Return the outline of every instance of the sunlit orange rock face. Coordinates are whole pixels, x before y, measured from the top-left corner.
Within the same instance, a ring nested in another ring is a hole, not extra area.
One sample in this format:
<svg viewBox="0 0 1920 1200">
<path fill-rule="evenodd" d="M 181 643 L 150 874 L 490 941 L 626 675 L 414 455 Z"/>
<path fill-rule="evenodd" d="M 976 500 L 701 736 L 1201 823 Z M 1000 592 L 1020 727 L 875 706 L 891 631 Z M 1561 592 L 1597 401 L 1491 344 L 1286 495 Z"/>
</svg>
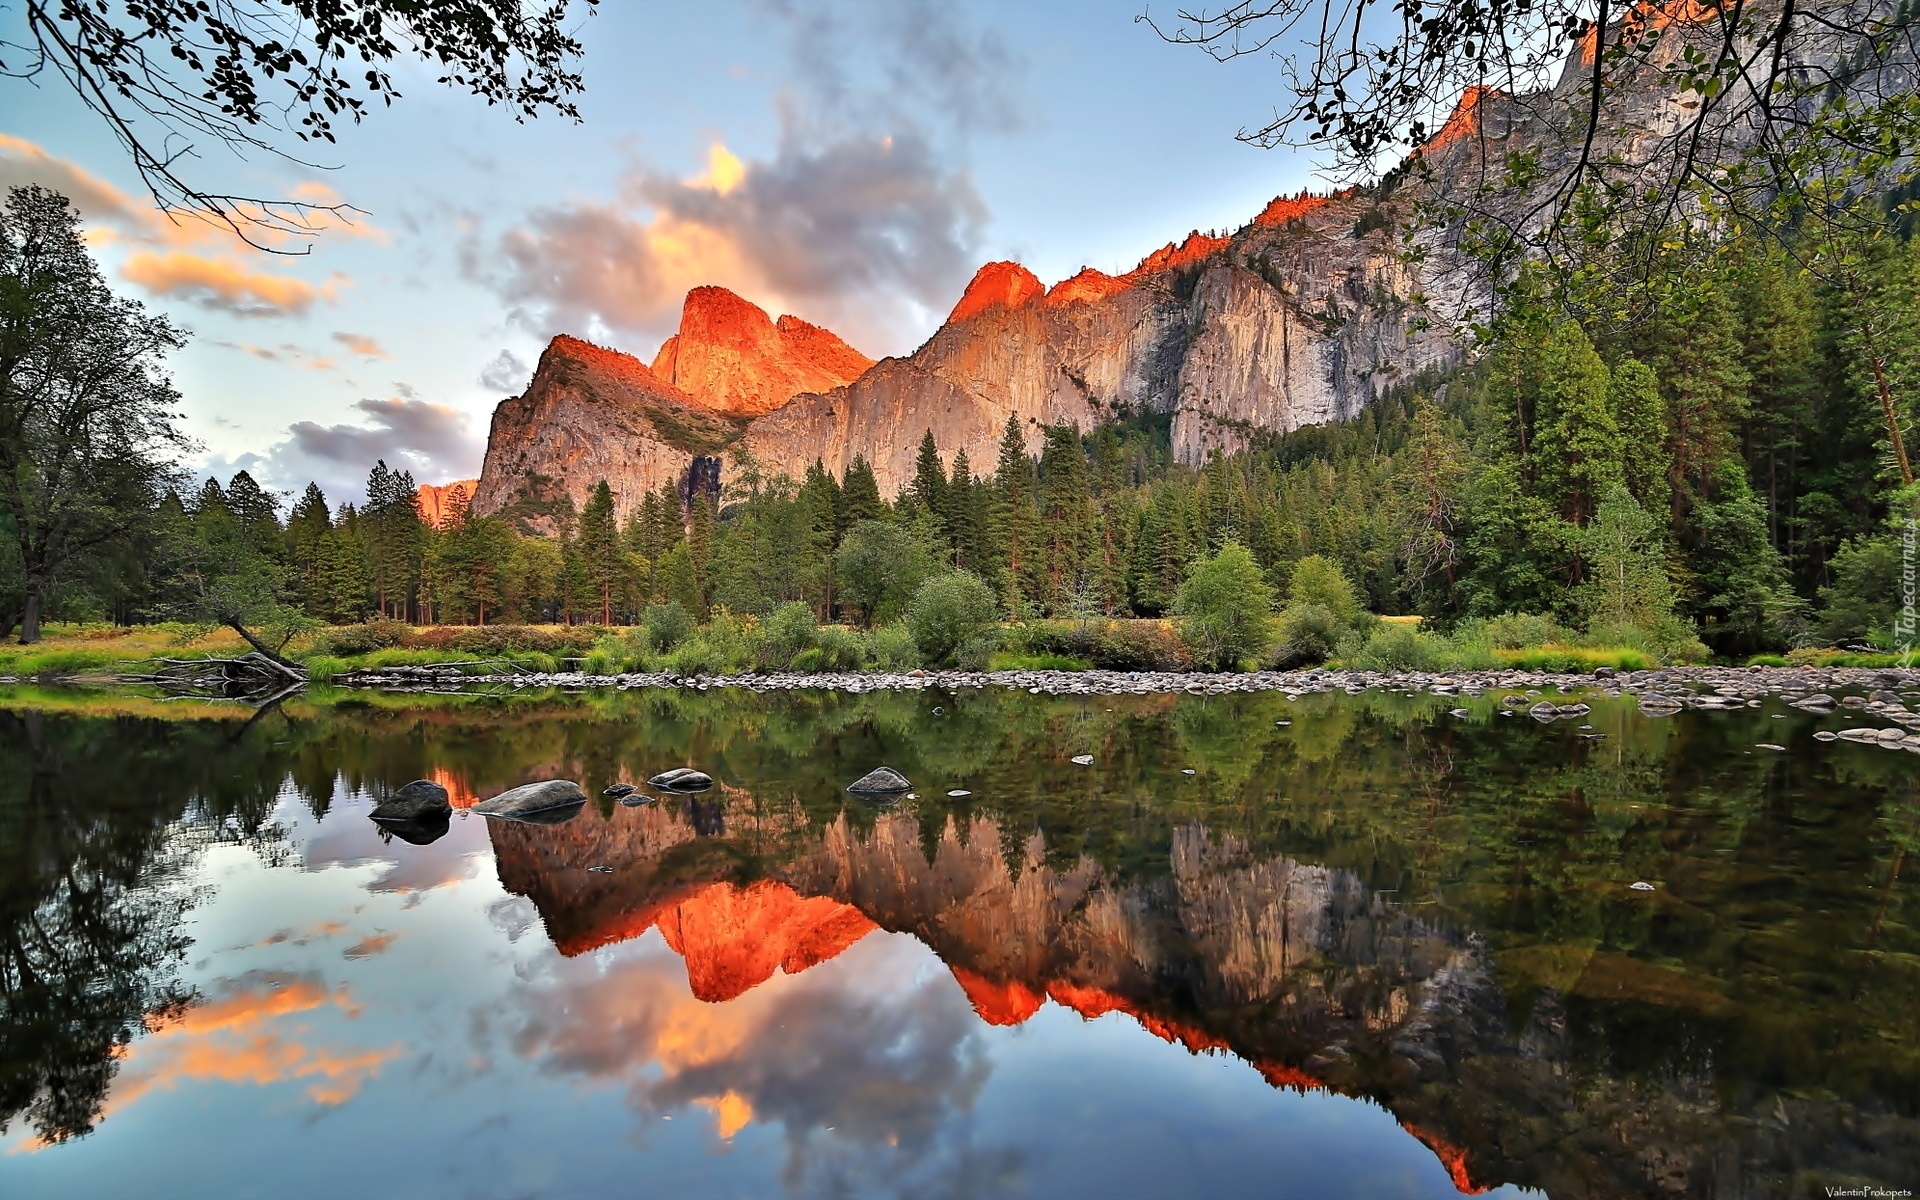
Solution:
<svg viewBox="0 0 1920 1200">
<path fill-rule="evenodd" d="M 416 489 L 415 504 L 422 521 L 432 528 L 443 528 L 469 505 L 475 489 L 478 485 L 478 479 L 467 479 L 441 485 L 421 484 Z"/>
<path fill-rule="evenodd" d="M 691 989 L 697 998 L 714 1003 L 733 999 L 770 978 L 776 969 L 791 975 L 833 958 L 878 927 L 855 907 L 824 897 L 803 897 L 785 884 L 763 880 L 744 888 L 717 882 L 667 908 L 658 919 L 658 927 L 670 947 L 685 958 Z"/>
<path fill-rule="evenodd" d="M 1014 309 L 1039 298 L 1046 294 L 1046 288 L 1032 272 L 1015 262 L 996 261 L 982 266 L 975 274 L 947 319 L 949 325 L 958 324 L 996 308 Z"/>
<path fill-rule="evenodd" d="M 1165 271 L 1176 270 L 1205 260 L 1227 247 L 1231 239 L 1224 237 L 1204 235 L 1194 230 L 1178 245 L 1170 243 L 1146 256 L 1127 278 L 1135 278 Z"/>
<path fill-rule="evenodd" d="M 1046 303 L 1056 306 L 1100 301 L 1130 287 L 1126 280 L 1109 275 L 1089 267 L 1054 285 L 1046 294 Z"/>
<path fill-rule="evenodd" d="M 1296 196 L 1280 196 L 1271 201 L 1254 219 L 1254 225 L 1268 228 L 1281 227 L 1294 220 L 1299 220 L 1327 205 L 1331 197 L 1317 196 L 1304 192 Z"/>
<path fill-rule="evenodd" d="M 773 322 L 762 309 L 725 288 L 709 286 L 692 289 L 685 298 L 679 330 L 663 344 L 651 368 L 655 376 L 717 412 L 752 417 L 776 409 L 801 392 L 824 392 L 857 379 L 873 362 L 831 332 L 789 315 Z"/>
</svg>

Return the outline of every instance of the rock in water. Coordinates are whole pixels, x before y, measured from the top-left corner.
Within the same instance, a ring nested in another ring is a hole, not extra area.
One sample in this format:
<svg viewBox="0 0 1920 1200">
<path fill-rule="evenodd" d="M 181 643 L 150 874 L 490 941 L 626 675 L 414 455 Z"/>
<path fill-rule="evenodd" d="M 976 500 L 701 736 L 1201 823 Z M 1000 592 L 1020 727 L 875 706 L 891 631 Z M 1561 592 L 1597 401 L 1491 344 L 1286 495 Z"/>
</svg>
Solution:
<svg viewBox="0 0 1920 1200">
<path fill-rule="evenodd" d="M 951 798 L 962 798 L 970 796 L 972 794 L 969 790 L 963 789 L 952 789 L 947 792 L 947 796 Z"/>
<path fill-rule="evenodd" d="M 474 806 L 473 811 L 487 816 L 536 824 L 556 824 L 572 818 L 588 798 L 576 782 L 561 780 L 553 780 L 529 784 L 514 788 Z"/>
<path fill-rule="evenodd" d="M 1470 716 L 1470 710 L 1463 708 L 1456 708 L 1449 710 L 1449 715 L 1456 718 L 1465 718 Z"/>
<path fill-rule="evenodd" d="M 695 769 L 682 767 L 669 770 L 651 777 L 648 782 L 650 786 L 666 790 L 680 792 L 689 792 L 706 790 L 714 787 L 714 780 L 708 775 Z"/>
<path fill-rule="evenodd" d="M 370 814 L 373 820 L 384 822 L 411 822 L 431 813 L 450 813 L 451 809 L 449 795 L 445 787 L 433 781 L 421 779 L 408 783 L 376 806 Z"/>
<path fill-rule="evenodd" d="M 653 803 L 655 798 L 647 794 L 636 791 L 621 797 L 620 802 L 624 807 L 637 807 Z"/>
<path fill-rule="evenodd" d="M 1639 881 L 1629 885 L 1630 890 L 1641 892 L 1651 892 L 1656 890 L 1656 886 L 1651 883 L 1643 881 Z"/>
<path fill-rule="evenodd" d="M 404 820 L 396 820 L 389 818 L 376 818 L 377 826 L 382 832 L 407 843 L 415 845 L 428 845 L 449 833 L 451 809 L 428 809 L 417 817 Z"/>
<path fill-rule="evenodd" d="M 614 784 L 603 790 L 603 797 L 618 799 L 634 793 L 637 789 L 633 784 L 623 782 Z"/>
<path fill-rule="evenodd" d="M 1094 761 L 1094 756 L 1090 754 L 1075 755 L 1069 760 L 1075 764 L 1084 766 L 1091 765 Z"/>
<path fill-rule="evenodd" d="M 913 786 L 903 775 L 889 767 L 882 766 L 874 769 L 849 786 L 848 791 L 856 794 L 869 795 L 890 795 L 909 791 Z"/>
</svg>

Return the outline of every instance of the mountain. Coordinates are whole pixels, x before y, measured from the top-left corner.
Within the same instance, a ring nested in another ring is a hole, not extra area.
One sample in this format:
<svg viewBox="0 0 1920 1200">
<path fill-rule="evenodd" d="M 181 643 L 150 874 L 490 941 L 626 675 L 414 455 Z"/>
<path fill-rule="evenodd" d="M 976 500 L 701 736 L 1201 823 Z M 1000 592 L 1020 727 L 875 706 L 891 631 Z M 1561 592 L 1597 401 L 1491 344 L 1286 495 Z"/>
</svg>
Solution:
<svg viewBox="0 0 1920 1200">
<path fill-rule="evenodd" d="M 777 409 L 798 393 L 830 390 L 856 379 L 874 363 L 833 333 L 786 314 L 772 322 L 764 310 L 722 287 L 694 288 L 685 298 L 679 331 L 664 342 L 650 369 L 657 378 L 723 414 L 752 417 Z"/>
<path fill-rule="evenodd" d="M 479 480 L 468 479 L 454 481 L 443 485 L 421 484 L 416 488 L 415 503 L 423 523 L 438 529 L 455 517 L 469 505 Z"/>
<path fill-rule="evenodd" d="M 1463 1195 L 1506 1183 L 1589 1200 L 1654 1196 L 1786 1197 L 1781 1183 L 1801 1176 L 1867 1178 L 1920 1152 L 1914 1118 L 1834 1095 L 1748 1088 L 1738 1064 L 1703 1050 L 1674 1054 L 1672 1046 L 1739 1044 L 1738 1022 L 1767 1019 L 1699 978 L 1583 942 L 1495 947 L 1442 908 L 1371 888 L 1354 870 L 1257 850 L 1238 836 L 1196 823 L 1173 827 L 1158 867 L 1141 858 L 1123 868 L 1060 852 L 1039 829 L 1021 836 L 985 812 L 923 825 L 923 814 L 894 813 L 817 825 L 800 805 L 725 786 L 719 799 L 549 827 L 488 824 L 501 887 L 530 899 L 560 953 L 573 957 L 656 929 L 685 964 L 694 998 L 725 1004 L 774 977 L 827 962 L 877 929 L 913 936 L 937 954 L 981 1020 L 1019 1026 L 1051 1002 L 1089 1019 L 1118 1012 L 1151 1035 L 1195 1053 L 1231 1054 L 1276 1088 L 1336 1093 L 1377 1102 L 1435 1154 Z M 1638 1028 L 1651 1020 L 1695 1030 L 1689 1039 L 1649 1040 Z M 1613 1042 L 1644 1047 L 1645 1057 L 1622 1063 L 1606 1051 Z"/>
<path fill-rule="evenodd" d="M 1351 191 L 1331 196 L 1282 197 L 1228 237 L 1191 232 L 1117 277 L 1088 268 L 1050 288 L 1018 263 L 992 262 L 978 271 L 939 330 L 912 355 L 871 363 L 831 333 L 787 316 L 772 323 L 760 309 L 720 288 L 701 288 L 688 295 L 679 333 L 664 345 L 651 368 L 623 354 L 560 336 L 548 347 L 526 393 L 496 409 L 475 510 L 543 514 L 564 494 L 580 506 L 597 478 L 607 478 L 623 516 L 648 489 L 685 479 L 693 458 L 740 446 L 770 470 L 798 478 L 817 457 L 836 472 L 863 454 L 889 496 L 908 481 L 920 436 L 930 428 L 947 459 L 963 446 L 977 467 L 992 464 L 1008 417 L 1018 421 L 1036 451 L 1045 425 L 1092 426 L 1125 405 L 1173 415 L 1174 452 L 1187 462 L 1244 446 L 1255 429 L 1287 430 L 1355 415 L 1385 384 L 1457 359 L 1460 347 L 1427 321 L 1416 274 L 1399 252 L 1373 198 Z"/>
<path fill-rule="evenodd" d="M 1754 98 L 1705 110 L 1666 73 L 1715 33 L 1691 31 L 1643 43 L 1610 80 L 1606 126 L 1583 139 L 1592 46 L 1575 49 L 1555 84 L 1519 96 L 1480 86 L 1468 90 L 1438 133 L 1405 164 L 1371 188 L 1277 198 L 1239 230 L 1172 241 L 1120 276 L 1086 269 L 1050 287 L 1016 262 L 992 262 L 979 269 L 940 328 L 912 354 L 870 364 L 825 331 L 767 322 L 754 306 L 715 288 L 689 295 L 681 334 L 663 347 L 650 379 L 735 424 L 702 439 L 640 440 L 614 415 L 596 429 L 588 407 L 572 412 L 581 435 L 598 439 L 621 472 L 609 478 L 624 509 L 643 488 L 686 476 L 692 454 L 744 448 L 768 471 L 799 477 L 816 458 L 838 472 L 858 454 L 870 461 L 884 495 L 908 482 L 921 436 L 931 430 L 945 459 L 964 447 L 976 470 L 990 469 L 1009 417 L 1036 452 L 1046 425 L 1093 426 L 1123 407 L 1170 415 L 1174 454 L 1186 464 L 1244 447 L 1258 431 L 1285 431 L 1353 416 L 1388 385 L 1460 360 L 1465 347 L 1447 331 L 1486 313 L 1487 292 L 1461 242 L 1506 227 L 1527 245 L 1556 211 L 1556 189 L 1576 164 L 1616 183 L 1667 178 L 1703 146 L 1727 162 L 1752 141 Z M 525 487 L 565 490 L 578 503 L 602 469 L 590 454 L 572 456 L 524 421 L 526 398 L 503 403 L 488 461 L 476 505 L 484 512 L 503 507 Z M 1828 63 L 1847 48 L 1813 35 L 1790 48 L 1794 62 Z M 1534 163 L 1536 182 L 1516 192 L 1495 164 Z M 1664 192 L 1637 184 L 1621 195 L 1649 194 L 1651 220 Z M 1620 20 L 1652 29 L 1655 18 L 1635 9 Z M 550 387 L 538 374 L 528 395 Z"/>
</svg>

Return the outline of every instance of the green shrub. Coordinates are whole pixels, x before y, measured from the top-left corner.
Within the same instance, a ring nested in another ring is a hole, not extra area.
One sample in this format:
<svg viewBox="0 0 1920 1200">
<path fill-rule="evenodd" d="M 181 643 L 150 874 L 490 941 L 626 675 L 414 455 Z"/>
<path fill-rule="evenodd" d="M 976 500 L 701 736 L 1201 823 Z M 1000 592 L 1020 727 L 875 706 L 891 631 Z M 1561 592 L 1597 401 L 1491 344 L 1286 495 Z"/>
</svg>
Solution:
<svg viewBox="0 0 1920 1200">
<path fill-rule="evenodd" d="M 929 664 L 945 665 L 953 661 L 959 648 L 995 622 L 997 605 L 993 591 L 972 572 L 954 571 L 934 576 L 921 584 L 908 605 L 906 623 L 919 650 Z"/>
<path fill-rule="evenodd" d="M 884 672 L 901 672 L 921 666 L 923 660 L 917 643 L 910 629 L 902 622 L 875 629 L 870 636 L 871 654 L 875 668 Z"/>
<path fill-rule="evenodd" d="M 1786 667 L 1793 665 L 1783 656 L 1771 654 L 1761 654 L 1750 657 L 1747 662 L 1747 666 L 1780 667 Z"/>
<path fill-rule="evenodd" d="M 956 651 L 954 658 L 955 664 L 959 669 L 969 671 L 983 671 L 988 670 L 1000 642 L 999 630 L 989 629 L 976 634 L 963 643 Z"/>
<path fill-rule="evenodd" d="M 360 624 L 330 628 L 316 635 L 309 649 L 311 653 L 340 657 L 353 657 L 404 645 L 412 629 L 404 623 L 381 617 L 377 617 Z"/>
<path fill-rule="evenodd" d="M 1197 664 L 1215 670 L 1236 669 L 1242 660 L 1266 647 L 1273 594 L 1251 553 L 1238 543 L 1228 542 L 1217 554 L 1196 563 L 1181 587 L 1174 605 L 1181 637 Z"/>
<path fill-rule="evenodd" d="M 1362 611 L 1353 586 L 1338 565 L 1328 558 L 1317 554 L 1304 557 L 1293 563 L 1287 593 L 1288 607 L 1319 605 L 1331 611 L 1340 624 L 1352 624 Z"/>
<path fill-rule="evenodd" d="M 1495 617 L 1463 624 L 1455 633 L 1455 640 L 1461 642 L 1480 642 L 1495 650 L 1515 650 L 1555 643 L 1567 643 L 1573 640 L 1573 634 L 1550 615 L 1507 613 Z"/>
<path fill-rule="evenodd" d="M 603 676 L 619 673 L 620 664 L 613 654 L 603 649 L 596 648 L 588 653 L 582 661 L 582 670 L 586 675 Z"/>
<path fill-rule="evenodd" d="M 329 682 L 338 674 L 351 668 L 345 661 L 336 657 L 324 655 L 310 655 L 303 662 L 310 683 L 322 684 Z"/>
<path fill-rule="evenodd" d="M 802 602 L 791 602 L 778 607 L 763 623 L 760 656 L 761 665 L 771 670 L 782 671 L 790 669 L 797 656 L 813 647 L 818 633 L 818 624 L 811 606 Z"/>
<path fill-rule="evenodd" d="M 641 627 L 644 631 L 647 649 L 654 653 L 666 653 L 674 650 L 694 634 L 696 628 L 694 620 L 685 607 L 677 600 L 664 604 L 650 604 L 642 615 Z"/>
<path fill-rule="evenodd" d="M 1438 669 L 1445 664 L 1452 648 L 1444 639 L 1422 633 L 1410 625 L 1384 622 L 1376 629 L 1353 659 L 1353 664 L 1361 669 L 1376 671 L 1415 670 L 1421 671 Z"/>
<path fill-rule="evenodd" d="M 1336 653 L 1344 626 L 1332 609 L 1318 602 L 1304 602 L 1290 605 L 1279 620 L 1279 640 L 1269 654 L 1268 663 L 1275 668 L 1284 669 L 1316 665 L 1325 662 Z"/>
</svg>

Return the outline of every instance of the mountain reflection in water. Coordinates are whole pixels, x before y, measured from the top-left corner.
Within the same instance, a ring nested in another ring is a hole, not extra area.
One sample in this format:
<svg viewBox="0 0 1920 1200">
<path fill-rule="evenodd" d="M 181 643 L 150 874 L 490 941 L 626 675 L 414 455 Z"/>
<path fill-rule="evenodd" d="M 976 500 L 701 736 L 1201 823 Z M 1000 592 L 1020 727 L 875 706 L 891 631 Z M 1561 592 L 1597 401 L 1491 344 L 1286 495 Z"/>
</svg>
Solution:
<svg viewBox="0 0 1920 1200">
<path fill-rule="evenodd" d="M 1920 947 L 1900 869 L 1920 835 L 1910 757 L 1810 738 L 1820 719 L 1782 709 L 1652 720 L 1605 703 L 1590 718 L 1607 740 L 1495 718 L 1492 697 L 1456 721 L 1431 697 L 764 696 L 657 692 L 533 699 L 303 699 L 257 722 L 49 712 L 58 697 L 0 696 L 0 980 L 0 1180 L 11 1194 L 74 1194 L 108 1154 L 210 1088 L 280 1088 L 281 1109 L 242 1108 L 250 1137 L 324 1116 L 307 1141 L 442 1105 L 445 1123 L 405 1138 L 431 1164 L 515 1126 L 508 1170 L 465 1161 L 476 1194 L 575 1189 L 585 1176 L 638 1163 L 670 1193 L 990 1194 L 1155 1188 L 1115 1164 L 1209 1147 L 1170 1176 L 1217 1194 L 1271 1194 L 1281 1152 L 1297 1195 L 1454 1194 L 1516 1184 L 1554 1197 L 1799 1195 L 1920 1181 Z M 394 837 L 364 816 L 374 801 L 416 776 L 442 782 L 460 808 L 526 780 L 563 777 L 598 790 L 684 763 L 714 774 L 714 791 L 629 806 L 599 799 L 557 825 L 492 822 L 458 811 L 444 836 Z M 904 770 L 926 796 L 887 809 L 845 796 L 844 783 L 882 761 Z M 1315 1142 L 1314 1124 L 1357 1100 L 1380 1106 L 1397 1126 Z M 596 1089 L 613 1089 L 646 1133 L 622 1145 Z M 660 1122 L 698 1110 L 706 1133 L 698 1146 Z M 1047 1087 L 1086 1112 L 1036 1110 Z M 1143 1033 L 1176 1055 L 1138 1059 Z M 540 1099 L 502 1110 L 502 1092 Z"/>
</svg>

